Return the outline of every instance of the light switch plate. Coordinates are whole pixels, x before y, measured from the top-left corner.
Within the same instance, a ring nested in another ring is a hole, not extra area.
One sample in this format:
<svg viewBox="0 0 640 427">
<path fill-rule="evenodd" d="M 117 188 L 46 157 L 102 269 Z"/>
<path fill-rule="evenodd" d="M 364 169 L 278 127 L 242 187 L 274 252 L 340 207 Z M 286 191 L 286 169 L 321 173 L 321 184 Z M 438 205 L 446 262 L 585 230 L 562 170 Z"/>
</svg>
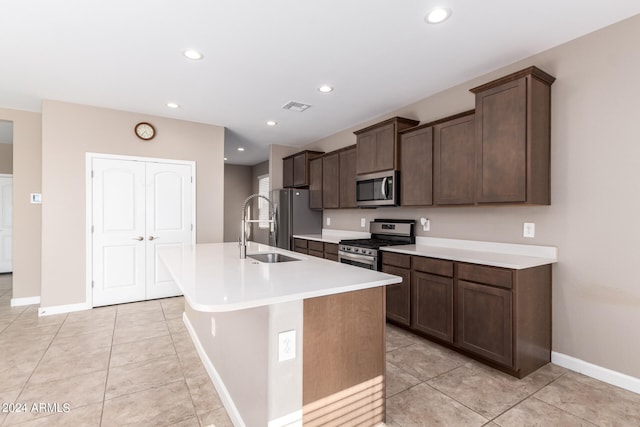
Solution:
<svg viewBox="0 0 640 427">
<path fill-rule="evenodd" d="M 523 236 L 531 238 L 535 237 L 535 223 L 524 223 L 523 232 Z"/>
<path fill-rule="evenodd" d="M 30 202 L 33 204 L 41 204 L 42 200 L 42 197 L 40 193 L 31 193 L 30 196 Z"/>
<path fill-rule="evenodd" d="M 279 362 L 295 359 L 296 355 L 296 331 L 294 330 L 283 332 L 278 333 L 278 358 Z"/>
</svg>

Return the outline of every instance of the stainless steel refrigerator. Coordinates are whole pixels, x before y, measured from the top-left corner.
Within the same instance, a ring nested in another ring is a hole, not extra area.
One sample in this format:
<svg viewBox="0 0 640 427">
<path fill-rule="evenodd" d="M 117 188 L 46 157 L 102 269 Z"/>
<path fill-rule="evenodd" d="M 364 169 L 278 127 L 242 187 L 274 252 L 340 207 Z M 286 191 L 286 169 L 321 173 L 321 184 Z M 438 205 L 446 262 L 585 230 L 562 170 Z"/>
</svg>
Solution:
<svg viewBox="0 0 640 427">
<path fill-rule="evenodd" d="M 311 210 L 309 207 L 309 190 L 305 189 L 282 189 L 280 190 L 274 190 L 272 194 L 272 200 L 275 205 L 276 215 L 275 246 L 284 249 L 293 250 L 293 235 L 320 234 L 322 231 L 322 211 Z"/>
</svg>

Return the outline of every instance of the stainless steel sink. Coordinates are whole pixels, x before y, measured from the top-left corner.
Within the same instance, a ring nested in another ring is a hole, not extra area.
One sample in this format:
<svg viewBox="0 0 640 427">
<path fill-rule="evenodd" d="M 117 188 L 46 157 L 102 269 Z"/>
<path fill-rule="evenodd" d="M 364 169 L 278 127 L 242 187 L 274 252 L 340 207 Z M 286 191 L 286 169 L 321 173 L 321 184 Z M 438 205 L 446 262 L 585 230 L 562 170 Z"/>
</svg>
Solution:
<svg viewBox="0 0 640 427">
<path fill-rule="evenodd" d="M 248 257 L 264 263 L 276 263 L 294 261 L 298 261 L 301 259 L 291 257 L 280 253 L 270 253 L 265 253 L 251 254 L 246 256 Z"/>
</svg>

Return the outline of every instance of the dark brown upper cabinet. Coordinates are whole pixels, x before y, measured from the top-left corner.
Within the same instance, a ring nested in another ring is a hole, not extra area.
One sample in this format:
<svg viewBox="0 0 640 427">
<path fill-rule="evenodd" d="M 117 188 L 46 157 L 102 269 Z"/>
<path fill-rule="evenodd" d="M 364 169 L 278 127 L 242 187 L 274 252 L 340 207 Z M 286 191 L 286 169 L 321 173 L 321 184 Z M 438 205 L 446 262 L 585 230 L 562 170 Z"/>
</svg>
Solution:
<svg viewBox="0 0 640 427">
<path fill-rule="evenodd" d="M 328 209 L 340 207 L 339 203 L 340 199 L 339 194 L 340 189 L 339 172 L 339 152 L 334 152 L 323 155 L 322 176 L 322 192 L 323 208 Z"/>
<path fill-rule="evenodd" d="M 357 138 L 356 170 L 357 174 L 364 174 L 388 170 L 398 169 L 399 165 L 398 146 L 398 132 L 411 127 L 418 125 L 418 121 L 399 117 L 395 117 L 382 122 L 354 132 Z"/>
<path fill-rule="evenodd" d="M 460 205 L 475 204 L 475 183 L 476 179 L 475 166 L 475 142 L 474 113 L 470 111 L 433 125 L 433 205 Z"/>
<path fill-rule="evenodd" d="M 323 209 L 323 157 L 317 157 L 310 160 L 309 165 L 309 205 L 310 209 Z"/>
<path fill-rule="evenodd" d="M 340 188 L 339 193 L 340 200 L 339 202 L 340 208 L 356 208 L 356 146 L 352 146 L 340 151 L 339 156 L 339 186 Z"/>
<path fill-rule="evenodd" d="M 480 204 L 497 203 L 535 204 L 550 205 L 550 105 L 551 85 L 556 79 L 534 66 L 470 90 L 476 95 L 476 114 L 475 121 L 476 143 L 476 202 Z"/>
<path fill-rule="evenodd" d="M 400 204 L 403 206 L 412 206 L 431 205 L 433 202 L 432 192 L 433 163 L 432 159 L 433 153 L 433 129 L 430 125 L 425 127 L 421 126 L 415 129 L 403 132 L 400 137 L 400 168 L 401 172 L 400 181 Z"/>
<path fill-rule="evenodd" d="M 290 188 L 294 186 L 294 157 L 290 156 L 283 158 L 283 188 Z"/>
<path fill-rule="evenodd" d="M 292 187 L 297 188 L 305 188 L 309 186 L 309 164 L 310 160 L 324 154 L 321 152 L 305 150 L 299 153 L 283 158 L 283 187 L 286 188 Z"/>
</svg>

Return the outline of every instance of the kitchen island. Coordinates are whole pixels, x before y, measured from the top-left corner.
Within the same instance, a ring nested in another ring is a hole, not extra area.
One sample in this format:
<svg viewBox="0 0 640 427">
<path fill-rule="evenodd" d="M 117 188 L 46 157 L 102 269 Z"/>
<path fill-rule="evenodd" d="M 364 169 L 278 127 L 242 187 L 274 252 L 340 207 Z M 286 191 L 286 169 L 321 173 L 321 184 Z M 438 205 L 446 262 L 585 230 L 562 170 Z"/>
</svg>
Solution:
<svg viewBox="0 0 640 427">
<path fill-rule="evenodd" d="M 184 320 L 200 356 L 234 424 L 252 426 L 316 425 L 325 423 L 340 424 L 351 422 L 375 425 L 385 420 L 385 285 L 401 282 L 398 277 L 249 242 L 246 259 L 240 259 L 236 242 L 162 248 L 158 254 L 185 296 Z M 254 260 L 250 255 L 274 252 L 297 259 L 289 262 L 269 263 Z"/>
</svg>

